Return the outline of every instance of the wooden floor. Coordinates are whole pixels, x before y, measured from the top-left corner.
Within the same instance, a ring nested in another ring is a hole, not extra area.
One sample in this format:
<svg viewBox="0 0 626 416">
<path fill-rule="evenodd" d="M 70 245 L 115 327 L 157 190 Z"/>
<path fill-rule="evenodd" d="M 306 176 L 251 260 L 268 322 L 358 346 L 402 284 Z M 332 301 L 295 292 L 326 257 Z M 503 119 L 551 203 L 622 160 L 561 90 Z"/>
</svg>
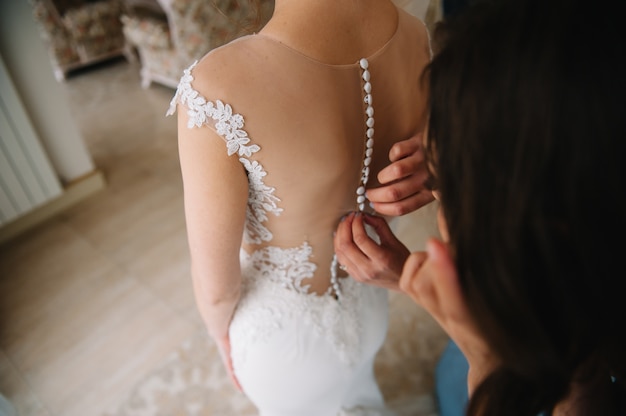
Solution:
<svg viewBox="0 0 626 416">
<path fill-rule="evenodd" d="M 176 118 L 164 116 L 174 90 L 155 85 L 145 90 L 140 88 L 139 69 L 123 60 L 113 62 L 75 74 L 64 85 L 75 118 L 97 166 L 104 171 L 107 182 L 105 190 L 36 228 L 0 247 L 0 392 L 12 402 L 22 416 L 95 416 L 119 402 L 126 392 L 182 342 L 202 328 L 192 297 L 182 203 L 182 190 L 176 143 Z M 401 235 L 411 247 L 420 248 L 426 235 L 435 233 L 432 209 L 421 214 L 402 217 L 399 226 Z"/>
<path fill-rule="evenodd" d="M 103 170 L 107 181 L 106 189 L 63 214 L 2 247 L 0 257 L 0 391 L 13 402 L 23 416 L 38 415 L 94 416 L 126 391 L 145 373 L 200 326 L 192 299 L 182 205 L 182 190 L 177 155 L 175 117 L 164 117 L 173 90 L 158 86 L 141 90 L 138 69 L 122 60 L 75 74 L 65 86 L 77 122 L 97 166 Z"/>
</svg>

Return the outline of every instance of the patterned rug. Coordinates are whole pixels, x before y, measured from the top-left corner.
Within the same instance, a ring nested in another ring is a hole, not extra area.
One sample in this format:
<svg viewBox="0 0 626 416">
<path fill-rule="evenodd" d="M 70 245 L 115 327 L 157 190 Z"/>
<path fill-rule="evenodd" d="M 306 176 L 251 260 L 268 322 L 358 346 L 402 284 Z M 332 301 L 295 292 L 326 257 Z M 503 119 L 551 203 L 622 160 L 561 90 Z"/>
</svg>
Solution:
<svg viewBox="0 0 626 416">
<path fill-rule="evenodd" d="M 251 416 L 258 414 L 246 397 L 233 387 L 222 365 L 216 346 L 205 333 L 201 332 L 174 351 L 164 362 L 137 385 L 119 407 L 101 416 Z M 387 339 L 376 360 L 376 376 L 389 406 L 400 416 L 437 416 L 433 392 L 433 375 L 436 362 L 448 338 L 428 314 L 402 294 L 390 293 L 390 326 Z"/>
</svg>

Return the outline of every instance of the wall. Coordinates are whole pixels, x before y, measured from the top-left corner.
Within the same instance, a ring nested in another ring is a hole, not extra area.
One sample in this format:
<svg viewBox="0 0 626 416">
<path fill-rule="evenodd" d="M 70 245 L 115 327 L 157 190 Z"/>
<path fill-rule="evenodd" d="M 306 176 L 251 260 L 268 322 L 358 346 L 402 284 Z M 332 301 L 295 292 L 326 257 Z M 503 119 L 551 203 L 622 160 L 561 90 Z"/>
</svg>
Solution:
<svg viewBox="0 0 626 416">
<path fill-rule="evenodd" d="M 32 15 L 31 4 L 26 0 L 0 0 L 0 51 L 14 84 L 28 112 L 35 129 L 62 183 L 67 184 L 95 170 L 94 164 L 75 123 L 70 113 L 67 97 L 62 88 L 55 79 L 45 46 L 39 35 L 37 27 Z"/>
<path fill-rule="evenodd" d="M 3 59 L 11 81 L 24 106 L 33 128 L 63 188 L 62 195 L 38 207 L 7 224 L 0 226 L 0 243 L 7 241 L 99 191 L 105 187 L 105 181 L 102 172 L 96 167 L 70 111 L 68 98 L 65 91 L 55 78 L 45 45 L 40 36 L 32 14 L 32 6 L 28 0 L 0 0 L 0 55 Z"/>
<path fill-rule="evenodd" d="M 392 0 L 396 5 L 404 9 L 410 13 L 422 19 L 425 19 L 428 8 L 432 0 Z"/>
</svg>

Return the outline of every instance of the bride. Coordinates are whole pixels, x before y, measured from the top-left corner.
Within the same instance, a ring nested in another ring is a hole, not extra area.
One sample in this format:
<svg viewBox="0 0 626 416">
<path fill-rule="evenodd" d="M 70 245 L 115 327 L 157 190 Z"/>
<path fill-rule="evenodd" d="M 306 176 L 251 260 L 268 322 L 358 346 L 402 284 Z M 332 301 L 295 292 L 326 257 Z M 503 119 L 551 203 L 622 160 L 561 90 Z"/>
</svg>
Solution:
<svg viewBox="0 0 626 416">
<path fill-rule="evenodd" d="M 385 338 L 387 329 L 387 291 L 347 279 L 333 252 L 333 233 L 341 217 L 350 211 L 369 211 L 366 190 L 379 185 L 376 174 L 389 163 L 389 152 L 394 143 L 419 133 L 425 126 L 426 95 L 420 77 L 430 58 L 429 38 L 424 23 L 386 0 L 276 0 L 273 16 L 257 34 L 242 37 L 208 53 L 184 72 L 168 113 L 178 112 L 178 139 L 194 291 L 199 310 L 210 335 L 216 342 L 231 378 L 265 416 L 320 416 L 346 414 L 388 414 L 373 371 L 374 359 Z"/>
</svg>

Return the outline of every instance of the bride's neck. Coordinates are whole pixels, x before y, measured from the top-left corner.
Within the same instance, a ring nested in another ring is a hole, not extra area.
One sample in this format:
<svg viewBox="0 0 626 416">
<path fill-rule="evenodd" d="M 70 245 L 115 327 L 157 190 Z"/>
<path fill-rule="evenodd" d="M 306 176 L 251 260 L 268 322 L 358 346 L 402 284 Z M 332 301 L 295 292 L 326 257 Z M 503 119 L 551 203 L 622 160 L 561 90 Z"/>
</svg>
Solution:
<svg viewBox="0 0 626 416">
<path fill-rule="evenodd" d="M 301 24 L 312 19 L 324 23 L 331 19 L 325 26 L 337 21 L 343 21 L 347 22 L 361 20 L 368 16 L 376 16 L 382 10 L 388 9 L 394 6 L 391 0 L 279 0 L 275 0 L 273 19 L 283 19 L 285 23 Z"/>
<path fill-rule="evenodd" d="M 397 26 L 397 12 L 394 4 L 389 0 L 276 0 L 274 14 L 261 32 L 276 38 L 307 55 L 327 63 L 340 64 L 351 62 L 374 51 L 392 36 Z"/>
</svg>

